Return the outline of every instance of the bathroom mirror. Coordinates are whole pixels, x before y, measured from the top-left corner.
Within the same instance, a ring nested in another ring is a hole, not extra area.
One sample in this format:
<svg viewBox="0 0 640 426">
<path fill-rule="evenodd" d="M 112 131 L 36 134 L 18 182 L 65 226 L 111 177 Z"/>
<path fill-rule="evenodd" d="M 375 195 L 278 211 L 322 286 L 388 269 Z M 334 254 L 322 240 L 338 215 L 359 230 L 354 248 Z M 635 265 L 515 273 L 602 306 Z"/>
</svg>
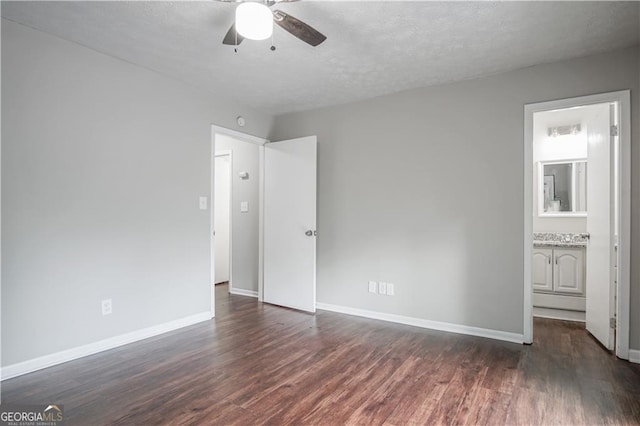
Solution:
<svg viewBox="0 0 640 426">
<path fill-rule="evenodd" d="M 538 204 L 540 216 L 587 216 L 587 193 L 586 189 L 587 160 L 580 160 L 549 162 L 540 162 L 538 171 L 539 179 Z"/>
</svg>

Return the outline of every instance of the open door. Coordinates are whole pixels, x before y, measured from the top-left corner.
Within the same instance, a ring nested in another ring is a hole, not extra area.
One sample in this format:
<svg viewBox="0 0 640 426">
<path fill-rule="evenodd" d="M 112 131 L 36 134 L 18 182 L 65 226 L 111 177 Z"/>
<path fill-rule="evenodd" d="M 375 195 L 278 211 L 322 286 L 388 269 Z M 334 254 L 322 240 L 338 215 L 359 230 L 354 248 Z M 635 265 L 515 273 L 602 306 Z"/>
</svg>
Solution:
<svg viewBox="0 0 640 426">
<path fill-rule="evenodd" d="M 264 302 L 315 313 L 316 297 L 316 166 L 317 140 L 315 136 L 265 144 L 264 177 L 264 267 L 263 298 Z"/>
<path fill-rule="evenodd" d="M 613 156 L 614 143 L 611 131 L 610 109 L 614 105 L 607 103 L 589 107 L 591 113 L 587 130 L 588 152 L 587 177 L 587 231 L 591 237 L 586 252 L 586 329 L 609 350 L 613 350 L 615 333 L 609 320 L 615 316 L 614 300 L 615 296 L 613 267 L 615 223 L 614 177 Z"/>
</svg>

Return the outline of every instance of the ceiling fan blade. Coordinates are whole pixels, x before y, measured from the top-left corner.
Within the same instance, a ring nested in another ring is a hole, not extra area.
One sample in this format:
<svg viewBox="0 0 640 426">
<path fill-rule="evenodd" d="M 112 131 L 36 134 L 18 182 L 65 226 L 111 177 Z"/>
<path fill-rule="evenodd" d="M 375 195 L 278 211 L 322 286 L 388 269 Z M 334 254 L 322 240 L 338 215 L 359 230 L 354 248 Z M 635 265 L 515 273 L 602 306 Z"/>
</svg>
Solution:
<svg viewBox="0 0 640 426">
<path fill-rule="evenodd" d="M 301 0 L 266 0 L 266 2 L 265 4 L 269 7 L 270 7 L 278 3 L 283 3 L 296 2 Z"/>
<path fill-rule="evenodd" d="M 226 34 L 223 40 L 223 44 L 228 45 L 238 45 L 245 39 L 239 34 L 238 34 L 235 28 L 235 22 L 230 28 Z"/>
<path fill-rule="evenodd" d="M 314 47 L 326 40 L 326 36 L 325 36 L 307 24 L 290 15 L 287 14 L 279 10 L 274 10 L 273 13 L 275 23 L 296 37 Z"/>
</svg>

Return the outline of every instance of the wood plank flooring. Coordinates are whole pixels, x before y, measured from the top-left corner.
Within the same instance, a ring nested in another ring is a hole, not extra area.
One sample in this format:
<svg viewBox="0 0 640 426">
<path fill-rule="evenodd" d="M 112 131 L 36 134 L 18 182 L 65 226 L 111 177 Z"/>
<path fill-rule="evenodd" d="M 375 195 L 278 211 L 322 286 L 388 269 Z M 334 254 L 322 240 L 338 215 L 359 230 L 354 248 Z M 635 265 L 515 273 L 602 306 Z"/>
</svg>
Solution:
<svg viewBox="0 0 640 426">
<path fill-rule="evenodd" d="M 217 319 L 3 382 L 2 403 L 64 403 L 67 425 L 141 425 L 145 424 L 200 425 L 318 424 L 323 425 L 363 424 L 406 425 L 475 424 L 488 425 L 640 424 L 640 366 L 621 361 L 601 348 L 578 323 L 535 319 L 535 345 L 527 346 L 422 329 L 321 311 L 313 315 L 258 303 L 255 299 L 228 295 L 226 286 L 216 286 Z"/>
</svg>

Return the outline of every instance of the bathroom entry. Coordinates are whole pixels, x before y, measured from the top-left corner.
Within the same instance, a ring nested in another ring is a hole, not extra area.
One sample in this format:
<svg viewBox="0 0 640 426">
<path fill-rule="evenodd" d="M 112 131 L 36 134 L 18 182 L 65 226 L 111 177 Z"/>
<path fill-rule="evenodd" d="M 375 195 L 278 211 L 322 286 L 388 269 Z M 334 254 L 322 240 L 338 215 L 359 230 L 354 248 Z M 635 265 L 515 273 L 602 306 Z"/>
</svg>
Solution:
<svg viewBox="0 0 640 426">
<path fill-rule="evenodd" d="M 620 125 L 621 102 L 614 95 L 608 100 L 606 94 L 592 97 L 580 98 L 570 107 L 567 100 L 527 106 L 525 119 L 530 133 L 531 151 L 530 175 L 531 189 L 531 220 L 524 226 L 530 226 L 533 234 L 532 245 L 524 252 L 530 254 L 530 311 L 534 316 L 584 322 L 587 330 L 607 349 L 612 350 L 616 347 L 618 356 L 628 356 L 628 260 L 622 261 L 628 253 L 628 223 L 622 224 L 621 193 L 625 199 L 624 206 L 628 210 L 628 182 L 621 182 L 620 130 L 627 127 Z M 527 336 L 527 306 L 525 306 L 525 341 Z M 615 345 L 616 331 L 622 340 L 621 345 Z M 624 251 L 618 246 L 624 241 Z M 629 92 L 617 92 L 623 98 L 623 94 Z"/>
<path fill-rule="evenodd" d="M 609 331 L 609 312 L 615 316 L 615 306 L 608 307 L 610 281 L 613 277 L 612 268 L 613 241 L 615 220 L 611 168 L 615 139 L 609 135 L 610 123 L 615 114 L 615 105 L 607 103 L 534 113 L 534 137 L 533 142 L 535 186 L 534 196 L 533 310 L 535 316 L 584 322 L 588 330 L 610 350 L 613 346 Z"/>
</svg>

